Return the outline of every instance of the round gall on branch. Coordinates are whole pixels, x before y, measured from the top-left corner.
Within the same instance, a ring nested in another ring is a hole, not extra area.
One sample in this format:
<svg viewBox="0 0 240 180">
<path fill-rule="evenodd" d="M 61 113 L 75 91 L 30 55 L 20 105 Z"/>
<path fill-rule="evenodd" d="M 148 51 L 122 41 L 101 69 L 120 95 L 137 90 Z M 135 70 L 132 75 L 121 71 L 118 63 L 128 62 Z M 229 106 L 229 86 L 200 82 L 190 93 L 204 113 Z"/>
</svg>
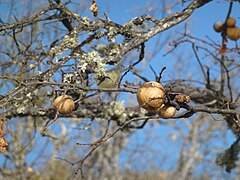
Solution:
<svg viewBox="0 0 240 180">
<path fill-rule="evenodd" d="M 227 37 L 231 40 L 236 41 L 240 38 L 240 30 L 236 25 L 236 19 L 232 17 L 229 17 L 226 21 L 225 25 L 223 22 L 219 21 L 215 23 L 213 27 L 216 32 L 221 32 L 226 31 L 226 33 Z"/>
<path fill-rule="evenodd" d="M 234 41 L 238 40 L 240 37 L 240 29 L 237 27 L 228 27 L 226 33 L 229 39 L 233 40 Z"/>
<path fill-rule="evenodd" d="M 176 111 L 176 108 L 172 106 L 166 105 L 162 105 L 156 112 L 160 118 L 171 118 L 175 115 Z"/>
<path fill-rule="evenodd" d="M 73 112 L 71 111 L 74 111 L 75 107 L 74 101 L 73 101 L 71 96 L 67 95 L 62 95 L 60 96 L 55 99 L 53 104 L 55 108 L 60 114 L 67 115 Z"/>
<path fill-rule="evenodd" d="M 217 22 L 213 24 L 215 25 L 213 27 L 216 32 L 220 32 L 224 31 L 224 23 L 220 21 Z"/>
<path fill-rule="evenodd" d="M 235 27 L 236 23 L 236 19 L 232 17 L 229 17 L 226 22 L 227 27 Z"/>
<path fill-rule="evenodd" d="M 138 105 L 150 112 L 154 112 L 160 107 L 161 107 L 164 102 L 164 96 L 166 92 L 164 88 L 160 83 L 156 82 L 148 82 L 144 84 L 138 89 L 137 96 Z"/>
</svg>

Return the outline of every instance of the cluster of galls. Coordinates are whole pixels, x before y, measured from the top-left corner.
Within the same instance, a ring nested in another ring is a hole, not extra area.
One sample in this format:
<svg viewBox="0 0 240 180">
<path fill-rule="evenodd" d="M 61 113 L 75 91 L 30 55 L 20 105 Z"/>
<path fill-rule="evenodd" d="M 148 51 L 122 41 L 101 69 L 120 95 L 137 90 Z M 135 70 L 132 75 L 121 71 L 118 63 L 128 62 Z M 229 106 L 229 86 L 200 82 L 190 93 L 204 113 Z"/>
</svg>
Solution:
<svg viewBox="0 0 240 180">
<path fill-rule="evenodd" d="M 159 117 L 164 118 L 171 118 L 175 115 L 176 111 L 176 107 L 169 105 L 166 101 L 167 93 L 165 89 L 160 83 L 156 82 L 148 82 L 144 84 L 138 89 L 137 95 L 137 99 L 139 106 L 140 106 L 149 112 L 157 113 Z M 54 107 L 58 112 L 59 113 L 63 115 L 68 115 L 70 114 L 77 109 L 77 106 L 74 101 L 72 97 L 73 96 L 65 95 L 61 95 L 56 98 L 53 103 Z M 189 103 L 190 101 L 190 96 L 188 96 L 181 94 L 174 94 L 174 99 L 179 103 Z"/>
<path fill-rule="evenodd" d="M 214 30 L 217 32 L 222 32 L 226 31 L 226 34 L 229 39 L 236 41 L 240 38 L 240 27 L 239 29 L 236 25 L 236 19 L 232 17 L 229 17 L 226 21 L 225 23 L 224 23 L 220 21 L 215 23 L 214 26 Z"/>
<path fill-rule="evenodd" d="M 138 89 L 137 96 L 138 105 L 145 109 L 149 112 L 153 112 L 157 113 L 159 117 L 164 118 L 171 118 L 175 115 L 176 111 L 176 108 L 170 105 L 165 104 L 164 98 L 165 100 L 166 96 L 166 91 L 165 89 L 160 83 L 156 82 L 148 82 L 144 84 Z"/>
</svg>

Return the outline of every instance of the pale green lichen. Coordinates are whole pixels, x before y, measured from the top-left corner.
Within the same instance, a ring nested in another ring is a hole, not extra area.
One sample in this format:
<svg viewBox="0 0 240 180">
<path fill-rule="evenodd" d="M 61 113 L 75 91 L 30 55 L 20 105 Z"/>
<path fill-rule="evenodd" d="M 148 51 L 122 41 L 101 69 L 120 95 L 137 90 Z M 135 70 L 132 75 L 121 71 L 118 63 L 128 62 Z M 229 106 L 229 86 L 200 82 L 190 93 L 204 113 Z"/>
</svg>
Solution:
<svg viewBox="0 0 240 180">
<path fill-rule="evenodd" d="M 74 83 L 78 84 L 81 83 L 81 80 L 80 80 L 78 72 L 70 72 L 72 73 L 68 73 L 64 74 L 63 81 L 65 83 Z"/>
<path fill-rule="evenodd" d="M 147 110 L 146 110 L 142 108 L 140 108 L 140 112 L 138 112 L 138 114 L 141 118 L 141 116 L 145 116 L 147 114 Z"/>
<path fill-rule="evenodd" d="M 38 71 L 36 71 L 38 72 L 35 74 L 40 75 L 44 72 Z"/>
<path fill-rule="evenodd" d="M 117 33 L 117 32 L 115 28 L 114 27 L 110 27 L 109 30 L 108 35 L 107 33 L 107 38 L 110 42 L 114 43 L 116 39 L 115 40 Z"/>
<path fill-rule="evenodd" d="M 98 44 L 96 47 L 96 50 L 102 54 L 106 54 L 107 53 L 106 50 L 106 45 L 102 44 Z"/>
<path fill-rule="evenodd" d="M 83 23 L 82 21 L 82 23 L 87 26 L 89 26 L 90 23 L 88 22 L 90 21 L 89 17 L 85 17 L 87 16 L 83 17 L 82 18 Z"/>
<path fill-rule="evenodd" d="M 60 43 L 50 49 L 49 54 L 52 55 L 59 55 L 63 53 L 63 51 L 68 50 L 74 48 L 78 45 L 78 34 L 76 30 L 75 30 L 70 33 L 72 34 L 69 34 L 65 35 Z"/>
<path fill-rule="evenodd" d="M 120 44 L 112 43 L 108 45 L 100 44 L 96 46 L 96 50 L 100 53 L 104 55 L 111 56 L 116 56 L 120 54 L 120 50 L 119 45 Z"/>
<path fill-rule="evenodd" d="M 72 73 L 66 73 L 63 78 L 63 82 L 66 83 L 71 83 L 73 78 L 74 78 L 74 74 Z"/>
<path fill-rule="evenodd" d="M 38 65 L 36 64 L 30 64 L 29 67 L 29 69 L 33 69 Z"/>
<path fill-rule="evenodd" d="M 131 29 L 140 33 L 141 33 L 142 30 L 140 29 L 144 29 L 148 27 L 148 24 L 146 23 L 140 22 L 139 24 L 135 24 L 135 22 L 138 18 L 139 17 L 134 17 L 136 18 L 133 18 L 122 26 L 126 27 L 125 28 Z"/>
<path fill-rule="evenodd" d="M 109 47 L 110 51 L 109 55 L 111 56 L 115 56 L 120 54 L 120 49 L 118 44 L 110 44 Z"/>
<path fill-rule="evenodd" d="M 79 65 L 78 68 L 83 72 L 85 72 L 88 66 L 92 66 L 94 63 L 94 66 L 92 67 L 94 71 L 94 78 L 98 79 L 106 76 L 106 70 L 105 68 L 106 64 L 103 58 L 95 51 L 92 51 L 82 55 L 79 61 Z"/>
<path fill-rule="evenodd" d="M 29 101 L 30 100 L 26 99 L 18 103 L 17 101 L 14 105 L 16 109 L 16 112 L 20 114 L 25 112 L 28 106 Z M 28 98 L 31 99 L 33 98 Z"/>
<path fill-rule="evenodd" d="M 133 18 L 129 21 L 127 23 L 123 24 L 124 27 L 131 28 L 134 26 L 134 23 L 133 23 L 136 19 L 138 17 L 134 17 L 136 18 Z"/>
<path fill-rule="evenodd" d="M 125 111 L 124 102 L 122 101 L 113 101 L 111 102 L 110 103 L 109 108 L 108 108 L 106 112 L 105 112 L 108 117 L 117 117 L 119 122 L 121 123 L 125 122 L 127 117 L 128 117 L 127 113 Z"/>
</svg>

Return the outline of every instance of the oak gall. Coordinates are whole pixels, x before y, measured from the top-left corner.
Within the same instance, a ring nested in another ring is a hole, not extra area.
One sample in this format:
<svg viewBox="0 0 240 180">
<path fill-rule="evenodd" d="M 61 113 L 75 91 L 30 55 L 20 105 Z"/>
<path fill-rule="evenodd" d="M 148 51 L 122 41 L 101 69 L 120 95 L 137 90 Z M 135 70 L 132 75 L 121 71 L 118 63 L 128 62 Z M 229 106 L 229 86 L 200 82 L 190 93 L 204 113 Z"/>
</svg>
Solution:
<svg viewBox="0 0 240 180">
<path fill-rule="evenodd" d="M 138 105 L 150 112 L 154 112 L 160 107 L 161 107 L 164 102 L 164 97 L 166 92 L 165 89 L 160 83 L 156 82 L 148 82 L 144 84 L 138 89 L 137 96 Z"/>
<path fill-rule="evenodd" d="M 75 110 L 75 104 L 71 96 L 67 95 L 62 95 L 60 96 L 55 99 L 53 104 L 55 109 L 61 114 L 66 115 L 70 114 L 71 113 Z"/>
</svg>

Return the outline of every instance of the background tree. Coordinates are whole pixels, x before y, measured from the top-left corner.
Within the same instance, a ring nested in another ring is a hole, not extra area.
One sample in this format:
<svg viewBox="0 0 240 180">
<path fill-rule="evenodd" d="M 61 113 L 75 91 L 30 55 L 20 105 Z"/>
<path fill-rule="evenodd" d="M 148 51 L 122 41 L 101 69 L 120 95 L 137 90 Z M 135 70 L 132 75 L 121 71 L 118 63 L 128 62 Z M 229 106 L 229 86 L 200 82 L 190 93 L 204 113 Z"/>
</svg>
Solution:
<svg viewBox="0 0 240 180">
<path fill-rule="evenodd" d="M 41 2 L 23 0 L 25 1 L 0 1 L 2 11 L 0 20 L 1 64 L 0 84 L 1 88 L 0 101 L 1 124 L 0 143 L 2 153 L 1 162 L 1 177 L 7 179 L 67 179 L 71 178 L 106 179 L 150 179 L 177 179 L 201 178 L 206 179 L 213 177 L 223 178 L 225 174 L 216 164 L 224 167 L 228 173 L 237 166 L 239 149 L 239 51 L 238 42 L 230 39 L 228 27 L 224 25 L 218 37 L 221 41 L 209 36 L 195 36 L 190 27 L 196 23 L 189 20 L 195 11 L 198 12 L 205 8 L 214 8 L 215 2 L 207 0 L 181 1 L 157 1 L 135 2 L 135 8 L 129 11 L 136 16 L 124 17 L 124 23 L 120 23 L 105 11 L 105 6 L 111 8 L 115 3 L 92 1 L 72 1 L 50 0 Z M 170 97 L 164 100 L 179 110 L 172 120 L 163 120 L 153 113 L 146 111 L 138 106 L 135 96 L 140 85 L 148 81 L 161 81 Z M 53 107 L 54 98 L 64 94 L 63 102 L 74 102 L 74 111 L 65 114 Z M 239 8 L 239 2 L 223 2 L 226 11 L 222 20 L 226 25 L 226 20 L 234 14 L 234 7 Z M 184 97 L 188 95 L 192 98 L 190 104 L 177 100 L 176 94 Z M 229 141 L 228 127 L 235 135 L 233 145 Z M 237 177 L 238 169 L 226 177 Z M 199 33 L 203 29 L 199 24 Z M 234 18 L 239 21 L 239 14 Z"/>
</svg>

